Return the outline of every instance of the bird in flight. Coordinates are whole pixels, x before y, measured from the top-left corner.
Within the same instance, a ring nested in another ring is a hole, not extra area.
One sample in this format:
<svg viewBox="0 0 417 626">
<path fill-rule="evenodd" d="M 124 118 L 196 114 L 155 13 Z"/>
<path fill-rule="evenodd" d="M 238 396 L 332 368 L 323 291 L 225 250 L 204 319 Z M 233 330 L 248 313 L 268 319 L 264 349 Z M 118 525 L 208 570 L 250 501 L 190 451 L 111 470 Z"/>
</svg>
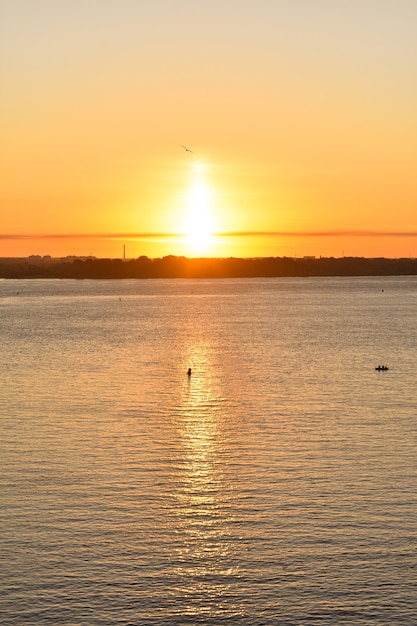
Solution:
<svg viewBox="0 0 417 626">
<path fill-rule="evenodd" d="M 182 146 L 185 150 L 186 151 L 192 153 L 194 152 L 186 147 L 187 146 L 182 145 L 181 148 Z"/>
</svg>

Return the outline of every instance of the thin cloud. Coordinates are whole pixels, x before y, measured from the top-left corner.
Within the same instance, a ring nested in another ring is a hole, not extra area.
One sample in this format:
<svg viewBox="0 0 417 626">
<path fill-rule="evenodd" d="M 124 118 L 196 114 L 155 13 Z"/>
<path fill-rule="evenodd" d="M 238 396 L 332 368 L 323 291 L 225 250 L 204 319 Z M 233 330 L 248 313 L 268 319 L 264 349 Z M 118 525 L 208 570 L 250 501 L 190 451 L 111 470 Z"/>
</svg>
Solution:
<svg viewBox="0 0 417 626">
<path fill-rule="evenodd" d="M 417 231 L 402 231 L 346 229 L 340 230 L 301 231 L 228 231 L 213 233 L 213 237 L 344 237 L 348 236 L 353 237 L 417 237 Z M 151 237 L 166 238 L 184 237 L 188 235 L 184 233 L 178 233 L 174 234 L 170 233 L 131 233 L 129 234 L 112 234 L 107 236 L 110 238 L 149 238 Z"/>
<path fill-rule="evenodd" d="M 298 231 L 228 231 L 213 233 L 213 237 L 228 237 L 232 238 L 249 237 L 291 237 L 295 238 L 316 237 L 417 237 L 417 231 L 365 230 L 344 229 L 340 230 Z M 186 233 L 163 233 L 152 232 L 140 233 L 130 232 L 128 233 L 77 233 L 65 234 L 61 233 L 21 234 L 0 234 L 0 240 L 44 240 L 59 239 L 64 240 L 87 239 L 99 239 L 103 240 L 120 239 L 152 239 L 167 240 L 186 237 Z"/>
<path fill-rule="evenodd" d="M 242 237 L 246 236 L 255 237 L 347 237 L 345 236 L 354 237 L 413 237 L 417 236 L 417 231 L 385 231 L 363 230 L 327 230 L 323 231 L 231 231 L 219 233 L 216 236 L 235 237 Z"/>
<path fill-rule="evenodd" d="M 152 232 L 140 233 L 131 232 L 127 233 L 38 233 L 40 234 L 32 233 L 20 234 L 12 233 L 0 234 L 0 240 L 49 240 L 54 239 L 65 240 L 88 239 L 110 240 L 113 239 L 173 239 L 188 236 L 184 233 L 162 233 Z"/>
</svg>

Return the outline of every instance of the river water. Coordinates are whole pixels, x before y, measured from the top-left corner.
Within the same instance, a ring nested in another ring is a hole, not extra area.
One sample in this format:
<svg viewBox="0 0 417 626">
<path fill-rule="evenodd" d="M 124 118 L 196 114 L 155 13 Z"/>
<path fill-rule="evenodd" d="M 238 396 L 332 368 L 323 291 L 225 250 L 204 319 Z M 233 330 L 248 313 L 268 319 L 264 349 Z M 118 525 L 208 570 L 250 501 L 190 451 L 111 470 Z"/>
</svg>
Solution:
<svg viewBox="0 0 417 626">
<path fill-rule="evenodd" d="M 219 625 L 413 625 L 417 623 L 416 472 L 417 277 L 283 279 L 78 281 L 38 280 L 0 280 L 1 365 L 0 422 L 1 495 L 0 522 L 0 624 L 5 625 Z M 389 371 L 375 371 L 377 365 L 387 365 Z"/>
</svg>

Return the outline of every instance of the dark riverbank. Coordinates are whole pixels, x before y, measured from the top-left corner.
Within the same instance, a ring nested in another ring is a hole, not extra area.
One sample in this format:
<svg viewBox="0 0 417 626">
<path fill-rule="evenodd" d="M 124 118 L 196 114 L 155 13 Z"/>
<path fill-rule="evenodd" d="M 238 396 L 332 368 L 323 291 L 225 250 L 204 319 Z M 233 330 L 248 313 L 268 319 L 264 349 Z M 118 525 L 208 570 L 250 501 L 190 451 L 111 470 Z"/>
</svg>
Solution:
<svg viewBox="0 0 417 626">
<path fill-rule="evenodd" d="M 155 259 L 143 256 L 131 260 L 84 258 L 55 259 L 42 257 L 15 259 L 0 258 L 0 278 L 71 278 L 81 279 L 86 278 L 103 279 L 146 278 L 185 278 L 283 277 L 334 276 L 362 276 L 417 275 L 417 259 L 403 258 L 396 259 L 351 257 L 335 258 L 291 258 L 287 257 L 253 258 L 248 259 L 236 258 L 215 259 L 211 258 L 196 259 L 172 256 Z"/>
</svg>

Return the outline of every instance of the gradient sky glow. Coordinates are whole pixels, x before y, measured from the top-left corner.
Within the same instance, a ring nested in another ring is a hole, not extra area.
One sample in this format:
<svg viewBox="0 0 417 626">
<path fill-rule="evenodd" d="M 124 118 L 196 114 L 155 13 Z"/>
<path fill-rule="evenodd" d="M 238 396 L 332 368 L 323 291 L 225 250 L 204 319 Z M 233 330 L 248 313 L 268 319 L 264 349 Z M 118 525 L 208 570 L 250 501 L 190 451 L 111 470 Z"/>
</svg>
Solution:
<svg viewBox="0 0 417 626">
<path fill-rule="evenodd" d="M 23 0 L 0 1 L 0 256 L 91 254 L 120 258 L 125 244 L 127 256 L 181 254 L 188 256 L 268 256 L 301 255 L 417 256 L 417 4 L 416 0 Z"/>
</svg>

